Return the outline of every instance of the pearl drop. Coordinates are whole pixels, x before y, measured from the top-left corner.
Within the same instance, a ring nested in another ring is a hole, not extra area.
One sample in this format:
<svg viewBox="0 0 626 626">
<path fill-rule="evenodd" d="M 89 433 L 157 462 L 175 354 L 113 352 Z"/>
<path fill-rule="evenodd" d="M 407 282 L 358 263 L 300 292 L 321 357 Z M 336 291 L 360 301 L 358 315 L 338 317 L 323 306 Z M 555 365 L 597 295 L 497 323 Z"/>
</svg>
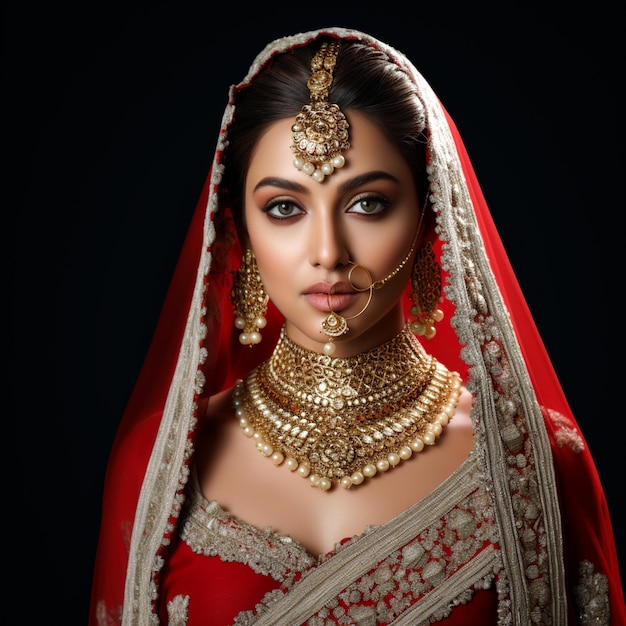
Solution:
<svg viewBox="0 0 626 626">
<path fill-rule="evenodd" d="M 248 334 L 246 333 L 241 333 L 239 337 L 239 340 L 241 344 L 246 345 L 250 344 L 250 339 Z"/>
<path fill-rule="evenodd" d="M 337 155 L 337 156 L 333 158 L 330 162 L 334 168 L 340 168 L 344 166 L 345 164 L 345 157 L 342 155 Z"/>
<path fill-rule="evenodd" d="M 309 466 L 305 464 L 300 464 L 297 469 L 297 473 L 301 476 L 305 478 L 309 476 L 310 470 L 310 466 Z"/>
<path fill-rule="evenodd" d="M 399 455 L 394 453 L 390 453 L 387 458 L 389 465 L 393 467 L 397 466 L 400 463 L 401 459 Z"/>
<path fill-rule="evenodd" d="M 271 457 L 273 453 L 273 448 L 270 444 L 262 443 L 264 444 L 260 444 L 260 448 L 259 448 L 262 454 L 267 457 Z"/>
<path fill-rule="evenodd" d="M 427 431 L 422 435 L 422 439 L 425 445 L 432 445 L 434 444 L 436 439 L 435 435 L 431 432 Z"/>
<path fill-rule="evenodd" d="M 287 458 L 286 462 L 286 466 L 289 470 L 293 472 L 294 471 L 298 468 L 298 461 L 292 458 Z"/>
<path fill-rule="evenodd" d="M 262 338 L 260 333 L 255 331 L 251 333 L 249 337 L 251 345 L 252 344 L 256 344 L 260 343 L 261 339 Z"/>
<path fill-rule="evenodd" d="M 234 324 L 236 328 L 241 330 L 242 329 L 245 327 L 245 319 L 241 317 L 236 317 Z"/>
<path fill-rule="evenodd" d="M 304 164 L 304 160 L 300 157 L 295 157 L 293 160 L 293 164 L 296 169 L 300 170 L 303 168 Z"/>
<path fill-rule="evenodd" d="M 436 334 L 436 330 L 434 326 L 432 326 L 425 331 L 424 336 L 428 339 L 433 339 Z"/>
<path fill-rule="evenodd" d="M 326 491 L 330 489 L 332 485 L 331 480 L 326 477 L 322 477 L 319 481 L 319 487 L 322 491 Z"/>
<path fill-rule="evenodd" d="M 437 309 L 434 315 L 434 319 L 437 323 L 438 322 L 442 321 L 444 317 L 444 313 L 442 310 L 438 309 Z"/>
<path fill-rule="evenodd" d="M 311 175 L 311 177 L 317 182 L 323 182 L 324 178 L 325 178 L 324 174 L 321 169 L 317 168 Z"/>
<path fill-rule="evenodd" d="M 260 433 L 256 432 L 254 432 L 253 436 L 256 441 L 258 442 L 262 442 L 262 437 Z"/>
<path fill-rule="evenodd" d="M 324 344 L 323 349 L 324 354 L 328 356 L 332 356 L 335 353 L 336 349 L 336 345 L 332 342 L 328 342 Z"/>
<path fill-rule="evenodd" d="M 405 446 L 400 449 L 399 454 L 399 455 L 402 460 L 406 460 L 410 459 L 413 453 L 413 451 L 409 446 Z"/>
<path fill-rule="evenodd" d="M 246 426 L 243 430 L 244 435 L 249 438 L 253 437 L 255 433 L 254 429 L 250 426 Z"/>
<path fill-rule="evenodd" d="M 445 410 L 438 415 L 437 420 L 437 421 L 442 427 L 448 425 L 449 421 L 449 417 Z"/>
<path fill-rule="evenodd" d="M 376 466 L 373 464 L 367 464 L 367 465 L 363 467 L 363 473 L 365 477 L 374 477 L 377 471 Z"/>
<path fill-rule="evenodd" d="M 309 481 L 312 487 L 319 487 L 320 485 L 320 477 L 316 474 L 314 474 L 309 477 Z"/>
<path fill-rule="evenodd" d="M 353 482 L 351 478 L 347 476 L 345 476 L 341 478 L 340 483 L 341 487 L 348 489 L 352 486 L 352 482 Z"/>
<path fill-rule="evenodd" d="M 411 325 L 411 330 L 416 334 L 421 336 L 425 334 L 425 327 L 421 324 L 417 322 L 412 322 Z"/>
<path fill-rule="evenodd" d="M 429 429 L 435 436 L 439 436 L 441 433 L 443 429 L 442 430 L 442 425 L 438 422 L 437 421 L 429 425 Z"/>
<path fill-rule="evenodd" d="M 357 471 L 352 474 L 350 478 L 353 485 L 360 485 L 364 480 L 364 476 L 362 472 Z"/>
<path fill-rule="evenodd" d="M 309 162 L 305 162 L 302 167 L 302 171 L 306 174 L 308 175 L 312 175 L 315 170 L 315 168 L 313 164 Z"/>
<path fill-rule="evenodd" d="M 419 438 L 418 438 L 413 441 L 410 444 L 411 449 L 415 452 L 420 452 L 424 447 L 424 442 Z"/>
<path fill-rule="evenodd" d="M 243 414 L 239 416 L 239 423 L 242 428 L 248 427 L 249 423 L 246 417 Z"/>
<path fill-rule="evenodd" d="M 377 470 L 381 472 L 385 472 L 389 470 L 390 466 L 388 460 L 384 459 L 377 461 L 376 466 Z"/>
<path fill-rule="evenodd" d="M 258 316 L 255 320 L 255 325 L 261 329 L 266 327 L 267 322 L 266 318 L 262 316 Z"/>
<path fill-rule="evenodd" d="M 322 164 L 321 168 L 320 168 L 323 174 L 327 176 L 332 174 L 334 170 L 334 169 L 333 165 L 329 162 L 327 162 Z"/>
<path fill-rule="evenodd" d="M 271 455 L 272 460 L 275 465 L 279 465 L 283 462 L 284 458 L 283 454 L 279 452 L 276 452 Z"/>
</svg>

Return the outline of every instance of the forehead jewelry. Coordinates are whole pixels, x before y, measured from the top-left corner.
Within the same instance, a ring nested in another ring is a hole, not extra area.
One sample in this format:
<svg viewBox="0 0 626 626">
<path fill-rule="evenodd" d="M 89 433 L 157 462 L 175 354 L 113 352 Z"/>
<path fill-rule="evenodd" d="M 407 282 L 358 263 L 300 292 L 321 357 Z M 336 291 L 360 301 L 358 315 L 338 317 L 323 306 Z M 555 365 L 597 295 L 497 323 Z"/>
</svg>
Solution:
<svg viewBox="0 0 626 626">
<path fill-rule="evenodd" d="M 333 80 L 333 73 L 340 44 L 339 42 L 323 43 L 311 62 L 311 75 L 306 83 L 310 93 L 310 103 L 303 106 L 291 128 L 293 143 L 290 148 L 294 154 L 294 166 L 320 183 L 335 170 L 344 166 L 345 158 L 341 153 L 350 147 L 348 136 L 349 123 L 337 104 L 328 103 L 329 90 Z"/>
</svg>

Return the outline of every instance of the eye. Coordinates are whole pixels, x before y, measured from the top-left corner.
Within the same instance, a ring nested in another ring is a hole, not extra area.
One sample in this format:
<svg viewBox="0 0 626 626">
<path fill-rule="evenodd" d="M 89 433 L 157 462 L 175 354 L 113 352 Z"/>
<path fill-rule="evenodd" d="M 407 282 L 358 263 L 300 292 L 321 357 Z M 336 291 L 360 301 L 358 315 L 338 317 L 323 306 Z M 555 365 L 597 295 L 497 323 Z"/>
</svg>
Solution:
<svg viewBox="0 0 626 626">
<path fill-rule="evenodd" d="M 391 203 L 387 199 L 377 196 L 365 196 L 356 199 L 349 208 L 349 212 L 364 215 L 377 215 L 388 209 Z"/>
<path fill-rule="evenodd" d="M 263 209 L 266 214 L 273 219 L 281 220 L 294 217 L 303 213 L 303 211 L 296 205 L 292 202 L 288 201 L 273 201 L 267 204 Z"/>
</svg>

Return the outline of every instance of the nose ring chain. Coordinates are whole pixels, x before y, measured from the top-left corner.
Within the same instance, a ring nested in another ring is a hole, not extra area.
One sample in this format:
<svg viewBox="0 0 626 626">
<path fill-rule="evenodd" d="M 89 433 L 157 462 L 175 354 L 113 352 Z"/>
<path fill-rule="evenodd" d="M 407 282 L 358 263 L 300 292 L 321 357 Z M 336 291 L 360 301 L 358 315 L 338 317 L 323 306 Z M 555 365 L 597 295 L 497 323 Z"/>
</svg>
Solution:
<svg viewBox="0 0 626 626">
<path fill-rule="evenodd" d="M 368 269 L 351 261 L 351 266 L 347 276 L 348 283 L 354 292 L 368 292 L 367 301 L 360 311 L 351 316 L 345 317 L 332 310 L 331 299 L 332 298 L 334 285 L 329 291 L 327 295 L 329 313 L 322 323 L 322 332 L 329 337 L 329 341 L 325 343 L 323 348 L 324 354 L 331 356 L 335 351 L 336 347 L 333 342 L 333 338 L 338 337 L 348 332 L 348 326 L 347 321 L 355 318 L 363 314 L 371 302 L 374 288 L 374 284 L 371 274 Z M 360 288 L 355 285 L 352 278 L 353 272 L 358 268 L 362 269 L 368 276 L 369 283 L 368 287 Z"/>
</svg>

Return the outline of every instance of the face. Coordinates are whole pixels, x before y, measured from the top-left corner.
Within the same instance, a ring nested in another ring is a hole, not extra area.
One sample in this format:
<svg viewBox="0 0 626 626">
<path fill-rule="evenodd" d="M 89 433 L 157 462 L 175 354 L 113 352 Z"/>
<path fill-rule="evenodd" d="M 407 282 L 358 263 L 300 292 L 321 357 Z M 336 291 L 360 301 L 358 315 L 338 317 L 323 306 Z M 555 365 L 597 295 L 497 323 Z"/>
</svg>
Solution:
<svg viewBox="0 0 626 626">
<path fill-rule="evenodd" d="M 398 267 L 411 249 L 419 223 L 420 204 L 411 171 L 401 155 L 377 127 L 361 113 L 348 111 L 351 148 L 344 153 L 347 164 L 320 183 L 294 168 L 291 149 L 291 118 L 275 122 L 262 136 L 253 153 L 245 185 L 245 214 L 249 243 L 255 254 L 263 283 L 271 300 L 285 318 L 287 334 L 296 343 L 320 353 L 328 338 L 322 331 L 322 323 L 331 309 L 347 319 L 349 332 L 333 340 L 336 345 L 335 356 L 348 357 L 372 348 L 394 337 L 404 325 L 402 298 L 412 268 L 412 258 L 382 287 L 374 290 L 368 306 L 368 285 L 389 275 Z M 353 285 L 365 291 L 354 291 L 348 282 L 352 262 L 357 264 L 351 275 Z"/>
</svg>

